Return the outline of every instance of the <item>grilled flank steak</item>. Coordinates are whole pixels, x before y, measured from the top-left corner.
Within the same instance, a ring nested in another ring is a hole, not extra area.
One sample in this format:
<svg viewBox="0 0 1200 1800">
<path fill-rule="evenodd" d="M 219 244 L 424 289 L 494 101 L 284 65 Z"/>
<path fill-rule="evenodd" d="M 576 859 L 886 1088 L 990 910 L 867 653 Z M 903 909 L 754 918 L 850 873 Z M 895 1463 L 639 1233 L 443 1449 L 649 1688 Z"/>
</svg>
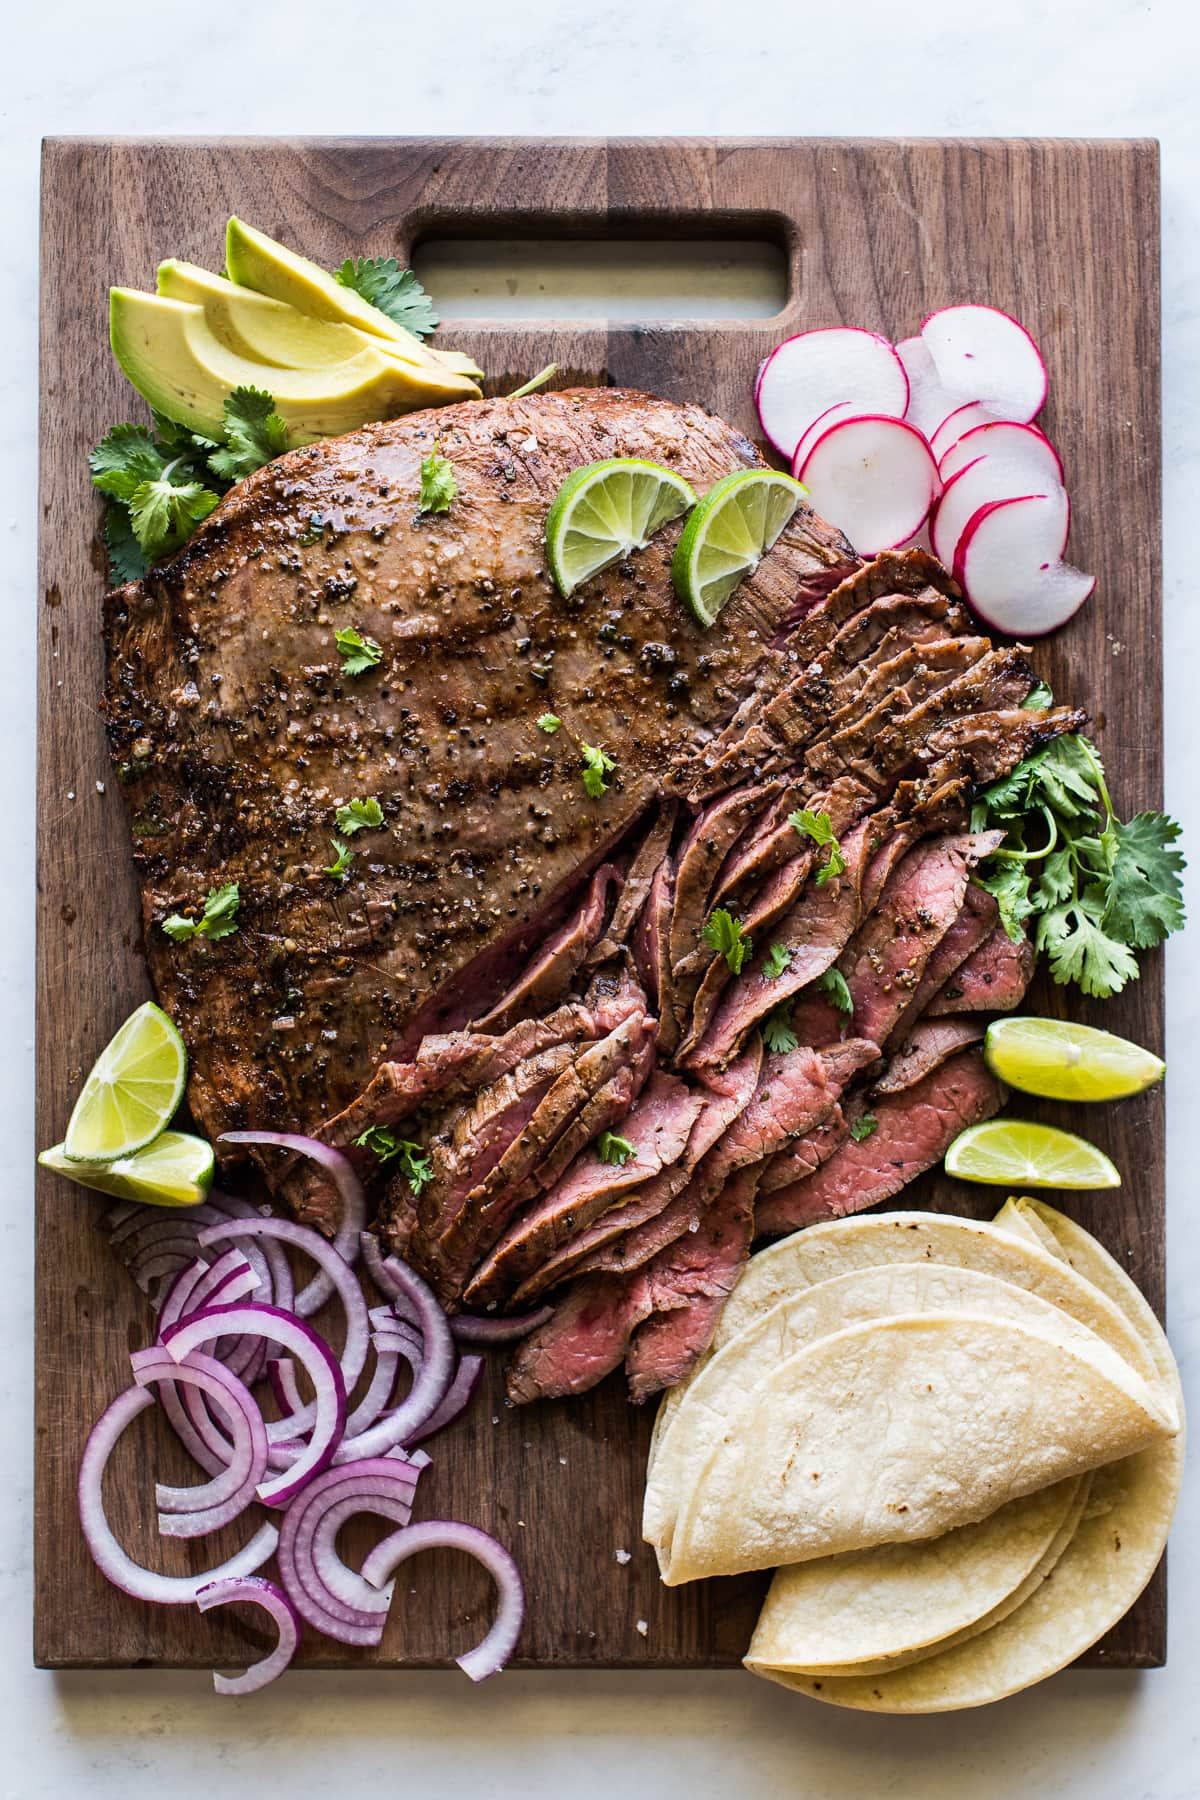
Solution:
<svg viewBox="0 0 1200 1800">
<path fill-rule="evenodd" d="M 972 1014 L 1020 1002 L 1032 958 L 997 929 L 994 907 L 969 878 L 993 840 L 967 830 L 970 794 L 1083 717 L 1021 709 L 1034 677 L 1021 650 L 974 635 L 946 572 L 924 552 L 888 553 L 862 565 L 842 536 L 804 507 L 707 633 L 693 623 L 669 582 L 677 525 L 564 601 L 549 582 L 542 543 L 547 506 L 571 470 L 608 455 L 637 455 L 679 470 L 697 489 L 759 457 L 743 437 L 701 409 L 617 389 L 469 403 L 366 429 L 286 455 L 234 489 L 181 555 L 107 601 L 107 711 L 113 758 L 129 804 L 151 975 L 191 1052 L 190 1107 L 209 1136 L 240 1126 L 308 1131 L 348 1149 L 372 1182 L 382 1232 L 436 1287 L 445 1304 L 507 1308 L 550 1295 L 556 1316 L 515 1358 L 513 1397 L 580 1390 L 625 1359 L 637 1399 L 676 1379 L 704 1348 L 754 1235 L 877 1199 L 941 1156 L 949 1123 L 995 1111 L 1003 1096 L 982 1068 Z M 161 923 L 231 881 L 241 893 L 236 933 L 175 944 Z M 281 1190 L 300 1215 L 333 1229 L 337 1199 L 311 1171 L 291 1171 Z M 459 488 L 445 515 L 419 512 L 420 461 L 438 443 Z M 427 1182 L 355 1143 L 373 1125 L 421 1145 Z M 717 905 L 743 923 L 754 945 L 741 972 L 704 935 Z M 798 808 L 826 813 L 847 867 L 830 878 L 821 849 L 789 821 Z M 353 858 L 334 862 L 338 808 L 374 799 L 383 819 L 345 839 Z M 614 759 L 602 795 L 584 788 L 584 745 Z M 338 632 L 379 646 L 374 660 L 345 661 Z M 831 971 L 848 985 L 850 1016 L 829 1002 Z"/>
</svg>

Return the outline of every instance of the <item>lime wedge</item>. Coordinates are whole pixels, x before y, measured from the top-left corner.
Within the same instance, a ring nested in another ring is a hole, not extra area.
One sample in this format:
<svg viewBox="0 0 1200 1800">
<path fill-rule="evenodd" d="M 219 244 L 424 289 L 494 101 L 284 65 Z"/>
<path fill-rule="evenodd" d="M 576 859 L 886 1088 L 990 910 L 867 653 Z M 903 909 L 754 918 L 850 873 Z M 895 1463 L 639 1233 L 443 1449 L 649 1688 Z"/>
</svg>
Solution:
<svg viewBox="0 0 1200 1800">
<path fill-rule="evenodd" d="M 581 582 L 647 544 L 662 526 L 695 505 L 696 495 L 686 481 L 671 471 L 644 460 L 615 457 L 574 471 L 557 493 L 547 517 L 545 535 L 550 572 L 562 596 L 567 597 Z"/>
<path fill-rule="evenodd" d="M 1097 1189 L 1121 1186 L 1121 1175 L 1108 1157 L 1094 1145 L 1071 1133 L 1038 1123 L 1004 1118 L 984 1122 L 966 1129 L 953 1141 L 945 1157 L 945 1171 L 954 1177 L 987 1184 L 1066 1189 Z"/>
<path fill-rule="evenodd" d="M 166 1127 L 181 1101 L 186 1080 L 187 1060 L 183 1039 L 167 1015 L 153 1002 L 145 1002 L 125 1021 L 93 1066 L 74 1107 L 63 1142 L 64 1155 L 72 1161 L 109 1163 L 152 1142 Z"/>
<path fill-rule="evenodd" d="M 1050 1098 L 1087 1102 L 1109 1101 L 1138 1094 L 1163 1079 L 1165 1062 L 1138 1045 L 1100 1029 L 1053 1019 L 1010 1017 L 995 1020 L 987 1029 L 984 1055 L 991 1070 L 1006 1084 L 1021 1091 Z"/>
<path fill-rule="evenodd" d="M 203 1201 L 212 1186 L 214 1163 L 213 1150 L 206 1141 L 186 1133 L 164 1131 L 148 1146 L 104 1164 L 74 1161 L 65 1154 L 65 1144 L 41 1152 L 38 1162 L 83 1186 L 123 1199 L 168 1207 L 186 1207 Z"/>
<path fill-rule="evenodd" d="M 782 533 L 807 491 L 790 476 L 767 470 L 739 470 L 717 481 L 698 504 L 683 531 L 672 562 L 672 580 L 677 593 L 701 625 L 709 628 L 734 590 L 754 570 Z"/>
</svg>

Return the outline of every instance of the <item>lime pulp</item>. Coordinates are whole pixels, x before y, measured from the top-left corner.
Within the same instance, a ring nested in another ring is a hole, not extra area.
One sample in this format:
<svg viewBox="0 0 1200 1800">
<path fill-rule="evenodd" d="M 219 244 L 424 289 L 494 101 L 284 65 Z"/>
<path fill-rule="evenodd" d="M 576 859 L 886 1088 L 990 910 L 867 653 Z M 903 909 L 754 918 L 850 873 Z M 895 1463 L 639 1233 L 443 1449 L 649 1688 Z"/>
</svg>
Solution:
<svg viewBox="0 0 1200 1800">
<path fill-rule="evenodd" d="M 688 483 L 672 471 L 640 459 L 614 458 L 588 465 L 573 472 L 560 489 L 547 516 L 545 535 L 550 572 L 564 598 L 584 581 L 638 549 L 644 549 L 660 528 L 695 504 L 696 496 Z"/>
</svg>

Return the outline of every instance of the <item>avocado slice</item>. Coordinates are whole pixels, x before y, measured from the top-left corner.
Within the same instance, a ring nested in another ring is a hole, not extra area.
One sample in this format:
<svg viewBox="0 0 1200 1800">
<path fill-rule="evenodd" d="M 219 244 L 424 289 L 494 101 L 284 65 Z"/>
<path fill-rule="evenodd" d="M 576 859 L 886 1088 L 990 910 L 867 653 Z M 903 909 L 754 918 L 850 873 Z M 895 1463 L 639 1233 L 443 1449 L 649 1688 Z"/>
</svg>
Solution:
<svg viewBox="0 0 1200 1800">
<path fill-rule="evenodd" d="M 389 354 L 384 343 L 322 368 L 292 369 L 268 366 L 232 351 L 212 330 L 200 305 L 116 287 L 110 291 L 110 342 L 122 371 L 153 408 L 209 437 L 222 436 L 224 402 L 239 385 L 268 388 L 295 445 L 341 434 L 369 422 L 391 418 L 414 409 L 474 396 L 478 391 L 465 376 L 416 368 Z"/>
<path fill-rule="evenodd" d="M 196 265 L 172 259 L 160 264 L 156 277 L 159 296 L 203 307 L 209 328 L 227 348 L 237 354 L 272 367 L 297 369 L 320 368 L 346 361 L 368 348 L 378 351 L 385 348 L 384 341 L 351 327 L 314 318 L 290 305 L 239 286 Z"/>
<path fill-rule="evenodd" d="M 226 266 L 233 283 L 290 305 L 314 319 L 350 326 L 391 344 L 400 354 L 436 360 L 457 373 L 482 380 L 482 372 L 466 353 L 435 349 L 392 320 L 311 260 L 297 254 L 234 216 L 228 220 L 226 240 Z"/>
</svg>

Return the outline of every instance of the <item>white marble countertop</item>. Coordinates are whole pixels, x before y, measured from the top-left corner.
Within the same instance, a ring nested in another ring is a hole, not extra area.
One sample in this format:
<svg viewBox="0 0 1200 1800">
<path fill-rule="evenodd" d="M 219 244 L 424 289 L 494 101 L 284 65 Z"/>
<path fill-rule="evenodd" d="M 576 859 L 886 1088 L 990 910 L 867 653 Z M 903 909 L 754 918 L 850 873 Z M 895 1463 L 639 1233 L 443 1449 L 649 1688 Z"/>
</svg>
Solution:
<svg viewBox="0 0 1200 1800">
<path fill-rule="evenodd" d="M 10 815 L 0 867 L 2 1250 L 0 1274 L 9 1343 L 0 1370 L 0 1653 L 0 1800 L 318 1797 L 387 1782 L 387 1791 L 505 1797 L 636 1795 L 970 1800 L 1188 1800 L 1200 1790 L 1195 1677 L 1200 1598 L 1196 1483 L 1186 1493 L 1171 1545 L 1171 1665 L 1163 1672 L 1070 1674 L 982 1713 L 909 1721 L 840 1715 L 740 1675 L 512 1675 L 473 1691 L 460 1676 L 293 1676 L 250 1703 L 216 1701 L 204 1675 L 38 1673 L 30 1663 L 33 698 L 38 141 L 45 132 L 1157 135 L 1163 144 L 1168 806 L 1190 825 L 1192 912 L 1200 911 L 1200 786 L 1191 765 L 1200 620 L 1185 554 L 1200 476 L 1200 255 L 1194 13 L 1187 0 L 1016 0 L 985 12 L 956 0 L 807 7 L 674 1 L 462 0 L 446 14 L 410 4 L 262 0 L 240 7 L 48 0 L 10 13 L 0 136 L 2 167 L 0 522 L 6 651 L 0 669 Z M 1200 1098 L 1200 981 L 1191 969 L 1197 927 L 1169 949 L 1170 1330 L 1191 1394 L 1200 1352 L 1200 1234 L 1192 1220 L 1190 1121 Z"/>
</svg>

